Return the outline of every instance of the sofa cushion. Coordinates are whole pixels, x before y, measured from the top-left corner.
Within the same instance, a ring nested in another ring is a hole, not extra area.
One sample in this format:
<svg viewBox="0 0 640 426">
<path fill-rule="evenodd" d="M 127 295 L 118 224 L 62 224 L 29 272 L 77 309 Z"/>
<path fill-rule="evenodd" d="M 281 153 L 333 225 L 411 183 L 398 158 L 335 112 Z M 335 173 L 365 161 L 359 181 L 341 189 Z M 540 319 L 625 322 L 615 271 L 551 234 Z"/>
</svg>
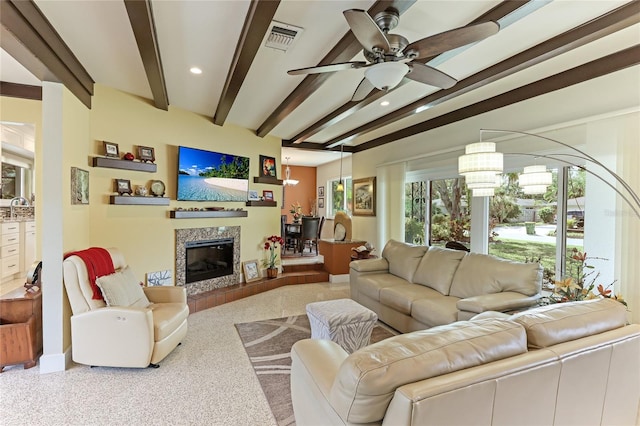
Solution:
<svg viewBox="0 0 640 426">
<path fill-rule="evenodd" d="M 540 293 L 542 284 L 542 267 L 537 263 L 527 263 L 515 262 L 497 258 L 493 256 L 473 253 L 468 253 L 461 261 L 453 279 L 449 294 L 460 298 L 464 298 L 506 291 L 512 291 L 531 296 Z"/>
<path fill-rule="evenodd" d="M 463 251 L 449 249 L 431 246 L 421 260 L 413 277 L 413 282 L 417 284 L 423 284 L 439 292 L 444 295 L 448 295 L 454 275 L 462 259 L 467 253 Z"/>
<path fill-rule="evenodd" d="M 416 300 L 431 297 L 441 297 L 442 295 L 433 289 L 417 284 L 404 283 L 406 284 L 382 288 L 380 292 L 379 302 L 406 315 L 411 315 L 412 303 Z"/>
<path fill-rule="evenodd" d="M 428 248 L 427 246 L 418 246 L 400 242 L 393 240 L 389 240 L 383 249 L 382 256 L 389 262 L 389 272 L 412 283 L 413 276 L 421 259 L 425 254 Z"/>
<path fill-rule="evenodd" d="M 472 322 L 460 322 L 392 337 L 368 346 L 353 353 L 342 363 L 333 383 L 329 399 L 332 405 L 345 421 L 351 423 L 378 422 L 384 417 L 387 407 L 397 388 L 406 384 L 514 356 L 526 352 L 526 335 L 521 325 L 508 321 L 489 319 Z"/>
<path fill-rule="evenodd" d="M 101 290 L 107 306 L 116 306 L 139 307 L 144 308 L 148 307 L 150 303 L 141 286 L 141 282 L 136 277 L 132 270 L 128 266 L 120 271 L 97 278 L 96 283 Z"/>
<path fill-rule="evenodd" d="M 413 318 L 430 327 L 438 326 L 452 323 L 458 321 L 458 311 L 456 304 L 461 299 L 451 296 L 443 296 L 438 293 L 438 297 L 427 298 L 414 301 L 412 305 L 411 314 Z"/>
<path fill-rule="evenodd" d="M 357 291 L 365 295 L 374 300 L 379 301 L 381 289 L 393 286 L 402 285 L 406 285 L 407 281 L 399 277 L 386 273 L 381 274 L 374 274 L 362 276 L 358 278 L 355 284 L 357 287 Z"/>
<path fill-rule="evenodd" d="M 562 303 L 539 307 L 513 315 L 511 320 L 520 324 L 526 329 L 528 344 L 530 348 L 543 348 L 597 334 L 625 326 L 627 322 L 626 308 L 620 303 L 614 300 L 605 298 L 583 301 Z"/>
</svg>

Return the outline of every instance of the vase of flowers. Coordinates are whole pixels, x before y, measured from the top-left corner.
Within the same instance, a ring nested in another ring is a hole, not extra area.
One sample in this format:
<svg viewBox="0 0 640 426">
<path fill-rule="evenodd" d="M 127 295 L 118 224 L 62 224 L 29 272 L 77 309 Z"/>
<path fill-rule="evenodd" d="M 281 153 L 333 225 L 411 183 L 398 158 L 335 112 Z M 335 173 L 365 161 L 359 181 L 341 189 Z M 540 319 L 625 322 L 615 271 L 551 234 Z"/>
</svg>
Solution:
<svg viewBox="0 0 640 426">
<path fill-rule="evenodd" d="M 586 253 L 573 248 L 570 260 L 568 275 L 563 279 L 555 282 L 552 294 L 544 298 L 543 303 L 556 303 L 585 300 L 597 298 L 610 298 L 616 300 L 626 306 L 628 305 L 621 295 L 613 293 L 610 289 L 614 282 L 605 285 L 596 283 L 600 275 L 588 261 L 590 259 L 601 259 L 599 258 L 588 257 Z"/>
<path fill-rule="evenodd" d="M 264 246 L 264 250 L 267 251 L 268 249 L 268 256 L 263 260 L 263 264 L 267 269 L 267 278 L 273 278 L 277 277 L 278 269 L 278 260 L 277 249 L 279 248 L 278 243 L 281 247 L 284 243 L 284 239 L 281 237 L 276 235 L 272 235 L 266 239 Z"/>
<path fill-rule="evenodd" d="M 295 202 L 297 203 L 291 205 L 290 212 L 292 214 L 294 222 L 299 222 L 302 216 L 302 208 L 299 202 Z"/>
</svg>

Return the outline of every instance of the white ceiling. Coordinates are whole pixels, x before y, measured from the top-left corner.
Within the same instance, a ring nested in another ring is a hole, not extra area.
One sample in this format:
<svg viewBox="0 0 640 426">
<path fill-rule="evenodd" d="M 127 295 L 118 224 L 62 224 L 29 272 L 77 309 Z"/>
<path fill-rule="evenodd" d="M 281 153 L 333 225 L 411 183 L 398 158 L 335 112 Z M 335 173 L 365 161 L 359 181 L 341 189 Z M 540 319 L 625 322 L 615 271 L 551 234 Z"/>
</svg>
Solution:
<svg viewBox="0 0 640 426">
<path fill-rule="evenodd" d="M 150 0 L 170 106 L 214 117 L 251 2 L 243 0 L 225 1 L 178 1 Z M 371 0 L 345 1 L 281 0 L 273 20 L 304 28 L 302 33 L 287 53 L 260 46 L 225 123 L 256 130 L 303 80 L 305 76 L 288 76 L 287 70 L 316 65 L 350 29 L 341 11 L 352 8 L 369 9 L 375 2 Z M 147 98 L 153 98 L 124 2 L 119 0 L 34 0 L 37 5 L 95 82 Z M 438 57 L 431 64 L 460 80 L 606 13 L 626 3 L 622 0 L 538 0 L 529 4 L 529 8 L 505 19 L 499 33 L 480 42 Z M 423 111 L 347 141 L 346 145 L 357 145 L 466 106 L 637 44 L 640 40 L 640 25 L 636 24 L 612 35 L 518 72 Z M 404 35 L 410 42 L 438 33 L 466 25 L 501 2 L 497 0 L 445 1 L 419 0 L 401 15 L 399 25 L 392 32 Z M 270 135 L 287 140 L 348 101 L 363 75 L 363 69 L 336 72 L 317 90 L 270 131 Z M 374 120 L 440 89 L 412 81 L 384 96 L 391 104 L 383 107 L 376 101 L 312 136 L 306 141 L 322 144 L 344 133 Z M 284 147 L 281 161 L 290 156 L 290 165 L 316 165 L 339 159 L 339 151 L 305 150 Z M 0 80 L 33 85 L 39 84 L 38 80 L 2 50 Z M 195 65 L 203 70 L 202 75 L 193 75 L 188 71 Z M 362 53 L 353 59 L 362 60 Z"/>
</svg>

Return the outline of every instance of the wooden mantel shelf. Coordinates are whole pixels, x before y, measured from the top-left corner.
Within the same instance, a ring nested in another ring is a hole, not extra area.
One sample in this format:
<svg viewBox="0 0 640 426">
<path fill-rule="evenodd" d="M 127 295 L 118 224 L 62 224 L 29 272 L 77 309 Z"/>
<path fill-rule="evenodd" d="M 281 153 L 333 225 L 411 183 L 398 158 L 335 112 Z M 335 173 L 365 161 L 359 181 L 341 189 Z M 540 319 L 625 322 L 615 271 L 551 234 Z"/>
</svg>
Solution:
<svg viewBox="0 0 640 426">
<path fill-rule="evenodd" d="M 148 172 L 157 172 L 157 165 L 153 163 L 149 163 L 136 161 L 131 161 L 114 158 L 102 157 L 93 157 L 92 162 L 93 167 L 111 168 L 129 170 Z"/>
<path fill-rule="evenodd" d="M 262 176 L 258 176 L 260 177 L 254 177 L 254 183 L 270 184 L 275 185 L 282 185 L 283 181 L 274 177 Z"/>
<path fill-rule="evenodd" d="M 170 218 L 175 219 L 203 218 L 216 218 L 239 217 L 247 217 L 249 213 L 245 210 L 228 210 L 206 211 L 173 210 L 174 211 L 170 211 Z"/>
</svg>

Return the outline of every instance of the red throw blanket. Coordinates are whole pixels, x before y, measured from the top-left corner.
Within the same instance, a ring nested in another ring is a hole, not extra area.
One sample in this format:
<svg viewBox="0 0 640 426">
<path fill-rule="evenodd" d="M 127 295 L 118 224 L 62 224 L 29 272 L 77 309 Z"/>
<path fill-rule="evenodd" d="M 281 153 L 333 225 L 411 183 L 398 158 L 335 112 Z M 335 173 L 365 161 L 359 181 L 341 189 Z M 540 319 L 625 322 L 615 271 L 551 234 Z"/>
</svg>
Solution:
<svg viewBox="0 0 640 426">
<path fill-rule="evenodd" d="M 105 248 L 92 247 L 84 250 L 68 253 L 64 255 L 64 259 L 65 259 L 73 255 L 80 257 L 84 262 L 88 272 L 88 276 L 93 293 L 92 299 L 97 300 L 104 300 L 100 289 L 95 282 L 98 277 L 115 273 L 113 262 L 109 253 Z"/>
</svg>

